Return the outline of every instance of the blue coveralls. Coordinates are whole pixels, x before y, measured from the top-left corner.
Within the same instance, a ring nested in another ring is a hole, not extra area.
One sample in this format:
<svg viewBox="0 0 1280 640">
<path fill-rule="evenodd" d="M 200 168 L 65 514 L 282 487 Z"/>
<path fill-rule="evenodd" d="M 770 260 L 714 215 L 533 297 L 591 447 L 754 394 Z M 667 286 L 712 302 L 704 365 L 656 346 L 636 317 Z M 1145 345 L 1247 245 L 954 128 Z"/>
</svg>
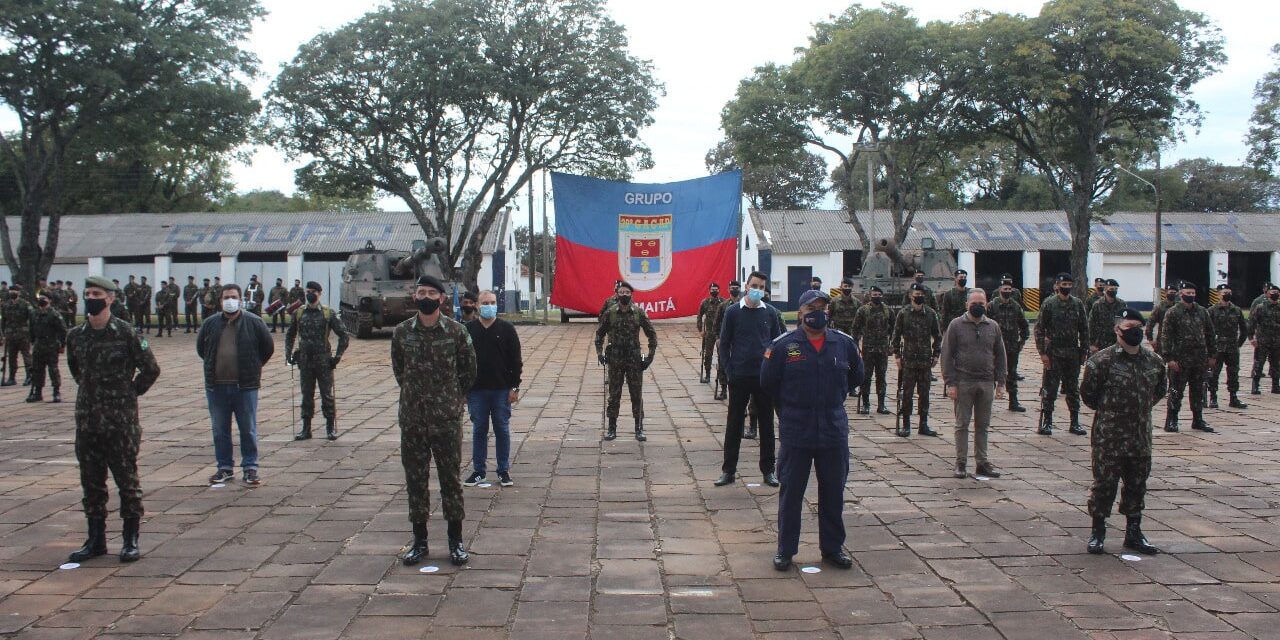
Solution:
<svg viewBox="0 0 1280 640">
<path fill-rule="evenodd" d="M 803 501 L 811 466 L 817 471 L 820 549 L 824 553 L 839 553 L 846 538 L 842 517 L 844 488 L 849 469 L 848 419 L 843 400 L 858 389 L 864 378 L 863 362 L 853 338 L 833 329 L 826 329 L 822 352 L 817 352 L 802 329 L 795 329 L 777 338 L 766 352 L 761 371 L 761 385 L 773 398 L 779 414 L 777 472 L 781 484 L 778 514 L 778 554 L 796 556 L 799 542 Z"/>
</svg>

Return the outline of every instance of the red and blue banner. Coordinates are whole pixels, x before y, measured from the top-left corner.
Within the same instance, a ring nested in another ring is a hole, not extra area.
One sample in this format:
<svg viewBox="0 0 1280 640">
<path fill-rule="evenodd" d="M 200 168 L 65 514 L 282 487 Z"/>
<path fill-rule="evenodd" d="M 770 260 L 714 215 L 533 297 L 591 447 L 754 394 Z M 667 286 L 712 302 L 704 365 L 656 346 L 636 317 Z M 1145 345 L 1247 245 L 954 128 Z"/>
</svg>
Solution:
<svg viewBox="0 0 1280 640">
<path fill-rule="evenodd" d="M 570 310 L 597 313 L 606 298 L 613 294 L 614 280 L 625 280 L 634 287 L 634 299 L 653 319 L 694 316 L 712 281 L 725 290 L 735 271 L 741 195 L 741 173 L 736 171 L 691 180 L 664 184 L 624 183 L 559 173 L 552 174 L 556 224 L 556 259 L 552 303 Z"/>
</svg>

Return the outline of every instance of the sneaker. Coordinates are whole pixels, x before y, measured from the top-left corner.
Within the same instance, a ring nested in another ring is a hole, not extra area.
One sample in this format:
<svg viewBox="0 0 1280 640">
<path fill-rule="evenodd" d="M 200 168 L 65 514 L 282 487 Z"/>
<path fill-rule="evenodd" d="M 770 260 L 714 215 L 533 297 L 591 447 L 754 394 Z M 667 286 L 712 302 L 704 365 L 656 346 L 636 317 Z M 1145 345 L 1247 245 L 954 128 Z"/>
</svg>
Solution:
<svg viewBox="0 0 1280 640">
<path fill-rule="evenodd" d="M 246 485 L 253 486 L 257 486 L 261 484 L 257 469 L 246 469 L 243 474 L 243 481 Z"/>
<path fill-rule="evenodd" d="M 222 484 L 234 480 L 234 473 L 230 470 L 219 469 L 218 471 L 209 478 L 209 484 Z"/>
<path fill-rule="evenodd" d="M 472 473 L 464 480 L 463 485 L 467 487 L 472 487 L 478 484 L 485 482 L 486 478 L 485 474 L 477 471 Z"/>
<path fill-rule="evenodd" d="M 498 477 L 500 486 L 505 487 L 509 487 L 514 485 L 514 483 L 510 476 L 509 472 L 498 472 Z"/>
</svg>

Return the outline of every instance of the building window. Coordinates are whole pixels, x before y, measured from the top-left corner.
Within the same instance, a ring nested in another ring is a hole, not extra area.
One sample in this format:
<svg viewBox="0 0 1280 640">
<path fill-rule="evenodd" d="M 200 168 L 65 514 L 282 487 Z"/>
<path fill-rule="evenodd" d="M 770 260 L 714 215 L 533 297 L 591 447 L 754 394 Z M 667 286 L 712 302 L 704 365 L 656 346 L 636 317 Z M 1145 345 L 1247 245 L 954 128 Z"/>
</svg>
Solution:
<svg viewBox="0 0 1280 640">
<path fill-rule="evenodd" d="M 744 236 L 745 244 L 745 248 L 749 250 L 750 248 L 750 240 L 749 236 Z"/>
</svg>

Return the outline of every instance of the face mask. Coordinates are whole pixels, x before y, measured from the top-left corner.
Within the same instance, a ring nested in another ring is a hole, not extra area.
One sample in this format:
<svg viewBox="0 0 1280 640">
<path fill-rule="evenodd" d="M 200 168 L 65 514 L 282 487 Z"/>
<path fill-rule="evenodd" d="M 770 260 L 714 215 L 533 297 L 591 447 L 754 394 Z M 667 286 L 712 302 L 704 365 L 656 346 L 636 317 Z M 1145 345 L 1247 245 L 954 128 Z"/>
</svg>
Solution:
<svg viewBox="0 0 1280 640">
<path fill-rule="evenodd" d="M 1182 302 L 1189 304 L 1195 303 L 1196 299 L 1196 295 L 1182 295 L 1181 298 Z"/>
<path fill-rule="evenodd" d="M 719 296 L 719 290 L 714 290 L 714 289 L 710 291 L 710 296 L 714 298 L 718 298 Z"/>
<path fill-rule="evenodd" d="M 923 283 L 925 279 L 923 275 L 919 275 L 914 278 L 914 279 L 916 283 Z"/>
<path fill-rule="evenodd" d="M 918 305 L 924 305 L 924 296 L 913 296 L 911 299 L 913 304 Z"/>
<path fill-rule="evenodd" d="M 1059 294 L 1065 297 L 1071 295 L 1072 288 L 1068 287 L 1063 287 L 1059 289 Z"/>
<path fill-rule="evenodd" d="M 1143 336 L 1141 327 L 1131 327 L 1131 328 L 1120 330 L 1120 339 L 1126 344 L 1131 347 L 1135 347 L 1141 344 Z"/>
<path fill-rule="evenodd" d="M 1220 294 L 1220 299 L 1224 302 L 1229 302 L 1232 298 L 1232 294 L 1230 293 L 1224 293 Z"/>
<path fill-rule="evenodd" d="M 967 285 L 967 279 L 961 278 L 956 281 L 957 286 L 959 287 L 963 287 Z"/>
<path fill-rule="evenodd" d="M 969 311 L 971 315 L 977 318 L 982 318 L 985 314 L 985 304 L 980 303 L 976 303 L 969 306 Z"/>
<path fill-rule="evenodd" d="M 426 298 L 416 299 L 416 306 L 421 313 L 425 315 L 431 315 L 439 310 L 441 303 L 439 299 Z"/>
<path fill-rule="evenodd" d="M 1000 295 L 1003 299 L 1007 299 L 1011 298 L 1013 292 L 1009 291 L 1002 291 L 1001 290 Z"/>
<path fill-rule="evenodd" d="M 498 307 L 495 303 L 491 305 L 479 305 L 479 314 L 482 319 L 493 319 L 497 317 Z"/>
<path fill-rule="evenodd" d="M 1118 291 L 1116 290 L 1110 290 L 1110 289 L 1106 291 L 1106 295 L 1108 298 L 1112 298 L 1114 299 L 1117 295 Z"/>
<path fill-rule="evenodd" d="M 821 285 L 816 283 L 811 283 L 811 290 L 819 290 L 821 287 Z"/>
<path fill-rule="evenodd" d="M 876 305 L 882 305 L 883 303 L 883 296 L 875 296 L 871 298 L 871 302 Z"/>
<path fill-rule="evenodd" d="M 730 289 L 730 294 L 735 297 L 739 296 L 741 292 L 740 288 L 736 287 L 734 287 Z"/>
<path fill-rule="evenodd" d="M 1280 300 L 1280 293 L 1272 292 L 1273 293 L 1269 294 L 1269 298 L 1274 301 L 1276 300 Z"/>
<path fill-rule="evenodd" d="M 468 305 L 462 307 L 462 313 L 465 315 L 470 315 L 476 313 L 476 307 Z"/>
<path fill-rule="evenodd" d="M 1172 292 L 1171 292 L 1166 295 L 1166 299 L 1170 302 L 1174 302 L 1176 298 L 1176 294 Z"/>
<path fill-rule="evenodd" d="M 222 309 L 225 314 L 234 314 L 241 310 L 241 300 L 234 298 L 228 298 L 223 300 L 222 301 Z"/>
<path fill-rule="evenodd" d="M 848 297 L 852 295 L 852 289 L 850 288 L 843 288 L 842 287 L 841 292 L 843 296 Z"/>
<path fill-rule="evenodd" d="M 623 305 L 629 305 L 632 300 L 632 294 L 620 294 L 618 297 L 618 302 Z"/>
<path fill-rule="evenodd" d="M 107 302 L 105 299 L 97 298 L 88 298 L 84 300 L 87 315 L 96 316 L 103 312 L 107 307 Z"/>
<path fill-rule="evenodd" d="M 763 299 L 765 294 L 764 290 L 760 289 L 749 289 L 747 294 L 750 300 L 754 302 L 758 302 Z"/>
<path fill-rule="evenodd" d="M 806 326 L 815 330 L 822 330 L 827 326 L 829 318 L 826 312 L 821 310 L 815 310 L 805 314 L 804 318 L 804 322 Z"/>
<path fill-rule="evenodd" d="M 319 300 L 318 294 L 311 293 L 306 295 L 306 300 L 308 304 L 316 304 Z"/>
</svg>

